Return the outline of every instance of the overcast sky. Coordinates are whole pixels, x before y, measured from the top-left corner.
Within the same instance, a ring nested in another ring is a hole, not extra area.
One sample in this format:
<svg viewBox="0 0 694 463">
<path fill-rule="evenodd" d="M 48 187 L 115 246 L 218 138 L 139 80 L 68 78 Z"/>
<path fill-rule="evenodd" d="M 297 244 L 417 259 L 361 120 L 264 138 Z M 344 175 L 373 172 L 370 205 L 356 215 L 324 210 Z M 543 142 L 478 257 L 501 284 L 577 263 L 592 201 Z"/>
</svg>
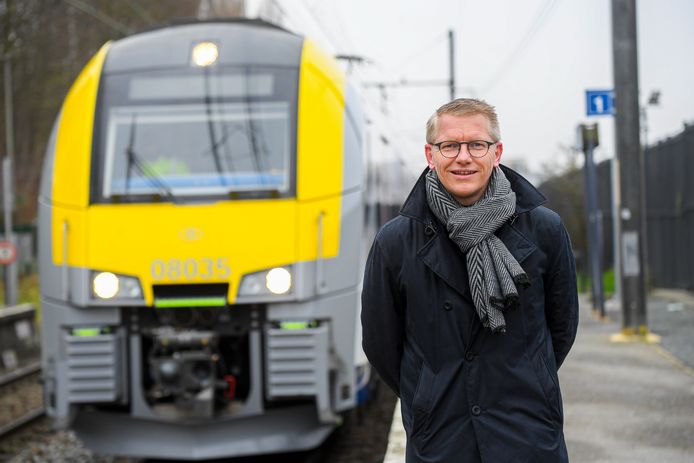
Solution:
<svg viewBox="0 0 694 463">
<path fill-rule="evenodd" d="M 304 0 L 337 47 L 336 52 L 363 56 L 372 62 L 361 67 L 367 81 L 448 80 L 448 29 L 454 29 L 457 96 L 477 96 L 496 106 L 500 119 L 505 161 L 523 160 L 532 171 L 539 171 L 542 164 L 565 157 L 560 146 L 574 146 L 577 125 L 582 122 L 599 122 L 602 145 L 596 153 L 597 160 L 614 156 L 614 120 L 610 117 L 585 117 L 585 89 L 609 89 L 613 87 L 610 0 L 439 0 L 427 1 L 405 0 Z M 652 90 L 661 91 L 660 106 L 648 108 L 648 139 L 652 142 L 680 132 L 684 122 L 694 122 L 694 61 L 690 56 L 694 38 L 694 0 L 637 0 L 640 102 L 645 103 Z M 404 157 L 418 170 L 423 166 L 424 123 L 435 108 L 448 101 L 448 87 L 391 88 L 388 92 L 390 113 Z M 380 98 L 379 90 L 368 90 L 374 98 Z"/>
</svg>

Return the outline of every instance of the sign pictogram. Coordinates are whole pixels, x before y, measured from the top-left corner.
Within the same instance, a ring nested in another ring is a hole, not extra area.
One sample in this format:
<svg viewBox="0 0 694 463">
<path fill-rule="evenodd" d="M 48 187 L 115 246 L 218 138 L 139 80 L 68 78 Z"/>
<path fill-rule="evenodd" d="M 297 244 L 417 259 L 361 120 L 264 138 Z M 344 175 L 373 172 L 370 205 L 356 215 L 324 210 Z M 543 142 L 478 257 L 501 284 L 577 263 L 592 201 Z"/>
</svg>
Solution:
<svg viewBox="0 0 694 463">
<path fill-rule="evenodd" d="M 5 265 L 11 264 L 16 260 L 17 254 L 16 248 L 12 242 L 8 241 L 0 241 L 0 264 Z"/>
<path fill-rule="evenodd" d="M 614 115 L 614 90 L 586 90 L 586 115 L 589 116 Z"/>
</svg>

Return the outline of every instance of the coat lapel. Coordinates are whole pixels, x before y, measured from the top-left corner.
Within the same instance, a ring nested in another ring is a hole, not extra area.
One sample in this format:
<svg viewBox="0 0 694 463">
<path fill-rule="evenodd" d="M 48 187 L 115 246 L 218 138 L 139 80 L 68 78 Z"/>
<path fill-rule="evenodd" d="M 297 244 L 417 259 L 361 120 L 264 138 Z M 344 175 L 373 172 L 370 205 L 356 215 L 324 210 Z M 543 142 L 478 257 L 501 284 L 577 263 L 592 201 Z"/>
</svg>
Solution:
<svg viewBox="0 0 694 463">
<path fill-rule="evenodd" d="M 428 207 L 425 189 L 425 179 L 428 169 L 425 168 L 400 211 L 401 215 L 414 219 L 422 228 L 427 241 L 417 250 L 417 258 L 456 291 L 472 303 L 468 280 L 465 258 L 459 248 L 446 235 L 445 226 L 438 221 Z"/>
<path fill-rule="evenodd" d="M 512 225 L 513 224 L 508 222 L 495 233 L 501 240 L 520 265 L 537 248 L 536 245 L 527 238 Z"/>
<path fill-rule="evenodd" d="M 472 303 L 465 258 L 460 250 L 453 241 L 442 235 L 442 232 L 439 230 L 434 233 L 433 237 L 422 246 L 417 253 L 419 259 L 440 278 L 461 295 Z"/>
<path fill-rule="evenodd" d="M 438 230 L 433 235 L 417 252 L 418 258 L 438 276 L 465 298 L 472 302 L 465 259 L 460 250 L 453 241 L 442 235 L 442 231 Z M 502 241 L 520 265 L 526 258 L 536 250 L 536 245 L 515 228 L 511 223 L 507 223 L 497 231 L 497 235 Z"/>
</svg>

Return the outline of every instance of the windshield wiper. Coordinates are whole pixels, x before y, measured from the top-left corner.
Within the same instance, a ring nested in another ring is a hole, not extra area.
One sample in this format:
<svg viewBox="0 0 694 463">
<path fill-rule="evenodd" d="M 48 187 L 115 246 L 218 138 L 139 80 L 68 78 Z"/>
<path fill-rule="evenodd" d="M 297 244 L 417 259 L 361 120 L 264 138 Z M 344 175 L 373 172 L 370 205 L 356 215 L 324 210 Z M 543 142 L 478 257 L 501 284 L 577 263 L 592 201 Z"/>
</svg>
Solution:
<svg viewBox="0 0 694 463">
<path fill-rule="evenodd" d="M 215 167 L 218 173 L 221 185 L 226 185 L 224 174 L 218 149 L 218 144 L 213 122 L 212 119 L 212 109 L 211 92 L 209 86 L 209 71 L 206 66 L 203 70 L 204 74 L 205 94 L 205 98 L 204 98 L 207 117 L 208 134 L 210 141 Z"/>
<path fill-rule="evenodd" d="M 160 191 L 157 195 L 152 195 L 153 197 L 166 198 L 175 203 L 176 199 L 170 187 L 160 178 L 158 174 L 142 162 L 141 158 L 134 149 L 135 135 L 135 115 L 134 115 L 130 126 L 129 143 L 125 150 L 127 158 L 126 178 L 125 191 L 125 196 L 129 196 L 131 176 L 131 171 L 133 167 L 156 188 Z"/>
</svg>

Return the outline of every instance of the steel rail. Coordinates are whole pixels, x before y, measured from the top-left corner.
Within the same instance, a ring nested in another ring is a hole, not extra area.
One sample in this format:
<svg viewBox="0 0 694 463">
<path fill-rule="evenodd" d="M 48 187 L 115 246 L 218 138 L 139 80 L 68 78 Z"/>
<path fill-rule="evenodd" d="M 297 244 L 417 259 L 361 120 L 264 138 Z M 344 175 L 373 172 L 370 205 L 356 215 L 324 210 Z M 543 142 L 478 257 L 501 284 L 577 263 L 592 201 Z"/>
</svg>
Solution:
<svg viewBox="0 0 694 463">
<path fill-rule="evenodd" d="M 18 418 L 0 427 L 0 439 L 9 434 L 15 431 L 21 427 L 32 422 L 45 415 L 45 409 L 42 405 L 41 407 L 32 410 Z"/>
<path fill-rule="evenodd" d="M 27 365 L 12 371 L 0 377 L 0 386 L 5 386 L 3 385 L 9 384 L 18 380 L 24 378 L 41 370 L 41 365 L 40 361 L 36 361 Z"/>
</svg>

